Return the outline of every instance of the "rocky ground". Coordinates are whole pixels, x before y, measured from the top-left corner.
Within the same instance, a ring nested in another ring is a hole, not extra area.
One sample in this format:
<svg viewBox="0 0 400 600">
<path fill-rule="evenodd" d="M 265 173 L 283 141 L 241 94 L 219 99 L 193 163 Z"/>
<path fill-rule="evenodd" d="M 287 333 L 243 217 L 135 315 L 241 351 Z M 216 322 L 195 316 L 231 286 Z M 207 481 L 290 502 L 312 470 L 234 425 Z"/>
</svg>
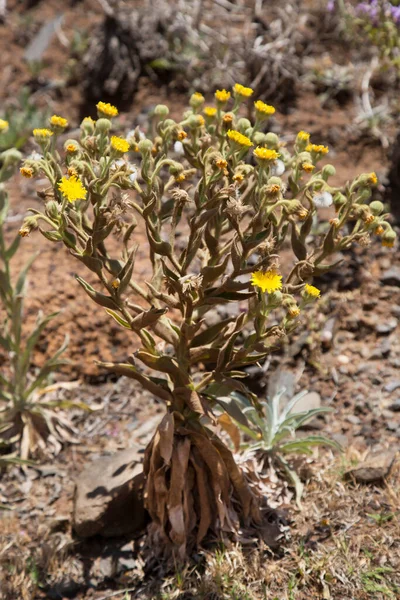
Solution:
<svg viewBox="0 0 400 600">
<path fill-rule="evenodd" d="M 22 470 L 16 467 L 0 474 L 0 600 L 62 599 L 153 598 L 319 599 L 355 600 L 393 598 L 400 596 L 399 460 L 400 420 L 400 250 L 383 248 L 378 244 L 346 254 L 342 267 L 317 283 L 323 293 L 319 305 L 305 317 L 303 333 L 262 367 L 249 372 L 250 385 L 263 397 L 283 384 L 289 390 L 308 389 L 307 406 L 331 406 L 332 413 L 309 424 L 312 431 L 331 437 L 343 445 L 343 454 L 321 449 L 297 465 L 305 486 L 302 510 L 297 507 L 292 490 L 273 471 L 264 472 L 264 483 L 271 503 L 279 502 L 288 526 L 286 538 L 276 553 L 259 545 L 230 545 L 216 553 L 214 548 L 201 551 L 189 568 L 170 572 L 143 557 L 144 538 L 134 533 L 122 536 L 114 517 L 107 526 L 117 537 L 99 536 L 113 489 L 130 495 L 123 478 L 102 489 L 90 515 L 81 503 L 74 523 L 98 532 L 94 537 L 82 540 L 72 528 L 76 478 L 90 489 L 97 490 L 100 472 L 86 469 L 93 460 L 132 448 L 132 456 L 120 458 L 132 465 L 134 475 L 144 449 L 165 409 L 134 383 L 123 378 L 116 380 L 100 371 L 93 361 L 122 359 L 135 349 L 135 342 L 111 323 L 103 312 L 95 310 L 74 280 L 77 270 L 64 249 L 51 244 L 37 234 L 23 240 L 14 265 L 18 269 L 37 248 L 41 252 L 31 271 L 26 306 L 26 326 L 31 327 L 39 309 L 61 312 L 41 338 L 31 366 L 39 367 L 69 333 L 71 339 L 66 355 L 71 362 L 63 371 L 48 399 L 61 398 L 86 402 L 91 410 L 69 412 L 74 428 L 71 440 L 56 456 L 42 456 L 35 466 Z M 355 107 L 351 104 L 322 106 L 319 98 L 305 87 L 287 115 L 279 111 L 272 127 L 290 143 L 294 133 L 303 128 L 331 148 L 329 159 L 337 168 L 337 183 L 342 183 L 357 173 L 375 170 L 383 183 L 389 166 L 389 155 L 378 142 L 356 136 L 354 127 Z M 54 38 L 47 52 L 34 93 L 39 103 L 67 117 L 75 127 L 82 108 L 79 85 L 64 85 L 65 51 L 62 33 L 93 28 L 103 14 L 95 0 L 66 6 L 62 28 Z M 32 3 L 32 8 L 9 2 L 10 20 L 1 30 L 4 65 L 0 98 L 5 103 L 33 78 L 23 57 L 28 42 L 44 21 L 56 17 L 60 3 Z M 174 117 L 185 106 L 186 98 L 143 78 L 131 110 L 120 118 L 121 131 L 143 123 L 147 108 L 161 101 L 173 105 Z M 11 213 L 6 229 L 10 237 L 17 231 L 28 208 L 39 205 L 32 182 L 15 178 L 10 187 Z M 145 279 L 148 265 L 140 251 L 136 266 L 137 278 Z M 143 516 L 139 511 L 132 516 L 140 521 Z M 145 240 L 138 229 L 139 242 Z"/>
</svg>

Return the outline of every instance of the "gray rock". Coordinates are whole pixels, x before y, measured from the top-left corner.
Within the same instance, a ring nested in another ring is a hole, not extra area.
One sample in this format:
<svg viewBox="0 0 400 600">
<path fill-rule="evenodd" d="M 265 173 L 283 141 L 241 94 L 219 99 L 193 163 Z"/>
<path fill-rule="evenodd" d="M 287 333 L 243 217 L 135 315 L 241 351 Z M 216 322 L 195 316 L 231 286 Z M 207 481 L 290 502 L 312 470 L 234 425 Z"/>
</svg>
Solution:
<svg viewBox="0 0 400 600">
<path fill-rule="evenodd" d="M 142 457 L 138 453 L 137 448 L 128 448 L 109 457 L 103 457 L 95 461 L 84 470 L 76 480 L 73 511 L 73 528 L 80 537 L 90 537 L 97 534 L 107 537 L 123 535 L 140 531 L 146 524 L 146 514 L 143 503 L 143 490 L 144 478 L 142 468 Z"/>
<path fill-rule="evenodd" d="M 398 323 L 397 319 L 393 317 L 387 321 L 382 323 L 382 322 L 376 324 L 375 329 L 378 334 L 382 335 L 386 335 L 390 333 L 396 328 Z"/>
<path fill-rule="evenodd" d="M 393 380 L 387 383 L 384 387 L 384 391 L 391 393 L 397 389 L 400 388 L 400 379 L 396 379 L 398 380 Z"/>
<path fill-rule="evenodd" d="M 400 412 L 400 398 L 398 398 L 389 406 L 390 410 L 394 412 Z"/>
<path fill-rule="evenodd" d="M 396 453 L 392 452 L 383 452 L 372 456 L 364 462 L 359 464 L 356 468 L 350 470 L 345 473 L 345 478 L 348 479 L 354 480 L 359 483 L 368 483 L 377 482 L 384 479 L 390 471 L 395 459 Z"/>
<path fill-rule="evenodd" d="M 400 267 L 394 266 L 389 269 L 382 274 L 381 279 L 382 283 L 386 285 L 391 285 L 400 287 Z"/>
<path fill-rule="evenodd" d="M 347 421 L 354 425 L 359 425 L 361 421 L 359 417 L 355 415 L 350 415 L 346 417 L 346 419 Z"/>
</svg>

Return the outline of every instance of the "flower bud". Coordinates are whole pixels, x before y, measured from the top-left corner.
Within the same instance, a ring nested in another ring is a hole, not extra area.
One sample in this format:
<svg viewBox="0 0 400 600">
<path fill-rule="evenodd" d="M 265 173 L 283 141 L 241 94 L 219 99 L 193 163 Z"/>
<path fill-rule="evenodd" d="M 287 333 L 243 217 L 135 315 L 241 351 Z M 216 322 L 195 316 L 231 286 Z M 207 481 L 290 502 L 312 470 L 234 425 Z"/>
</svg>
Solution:
<svg viewBox="0 0 400 600">
<path fill-rule="evenodd" d="M 391 228 L 386 230 L 382 237 L 382 245 L 386 247 L 392 248 L 394 245 L 397 235 Z"/>
<path fill-rule="evenodd" d="M 143 140 L 141 140 L 138 145 L 139 148 L 139 152 L 143 154 L 150 153 L 153 147 L 153 144 L 151 140 L 145 139 Z"/>
<path fill-rule="evenodd" d="M 169 112 L 169 108 L 165 105 L 161 104 L 159 104 L 155 107 L 154 112 L 154 114 L 159 117 L 163 119 L 168 116 Z"/>
<path fill-rule="evenodd" d="M 253 138 L 253 143 L 257 146 L 263 146 L 266 142 L 265 137 L 266 137 L 264 133 L 260 132 L 255 132 Z"/>
<path fill-rule="evenodd" d="M 338 211 L 339 208 L 347 203 L 347 199 L 341 192 L 337 192 L 334 196 L 333 198 L 333 202 L 335 206 L 335 207 Z"/>
<path fill-rule="evenodd" d="M 24 219 L 22 226 L 18 232 L 21 237 L 25 237 L 29 235 L 31 231 L 37 229 L 38 227 L 37 220 L 38 222 L 38 216 L 36 215 L 34 216 L 29 216 Z"/>
<path fill-rule="evenodd" d="M 279 146 L 279 138 L 275 133 L 269 132 L 265 135 L 265 142 L 268 148 L 277 149 Z"/>
<path fill-rule="evenodd" d="M 95 121 L 90 117 L 85 117 L 81 123 L 80 127 L 85 134 L 87 135 L 91 135 L 94 133 L 95 125 Z"/>
<path fill-rule="evenodd" d="M 240 118 L 237 123 L 237 129 L 242 133 L 246 132 L 247 129 L 251 128 L 251 122 L 246 118 Z"/>
<path fill-rule="evenodd" d="M 176 126 L 177 128 L 177 126 L 174 120 L 172 119 L 165 119 L 163 122 L 163 127 L 164 129 Z"/>
<path fill-rule="evenodd" d="M 372 193 L 371 189 L 369 188 L 364 188 L 359 190 L 359 194 L 356 201 L 363 202 L 367 200 L 371 197 Z"/>
<path fill-rule="evenodd" d="M 56 201 L 52 200 L 51 200 L 46 203 L 45 207 L 45 211 L 48 216 L 54 220 L 57 220 L 59 215 L 59 207 Z"/>
<path fill-rule="evenodd" d="M 322 170 L 322 178 L 326 181 L 327 181 L 329 177 L 333 176 L 336 174 L 336 170 L 334 166 L 330 164 L 326 165 L 325 165 Z"/>
<path fill-rule="evenodd" d="M 191 97 L 189 101 L 189 105 L 193 108 L 195 109 L 199 108 L 204 104 L 205 100 L 204 96 L 200 93 L 199 92 L 195 92 Z"/>
<path fill-rule="evenodd" d="M 378 201 L 374 201 L 370 203 L 369 207 L 373 215 L 378 216 L 383 212 L 384 208 L 384 206 L 382 202 Z"/>
<path fill-rule="evenodd" d="M 10 148 L 10 149 L 3 151 L 0 155 L 0 162 L 2 162 L 6 167 L 9 166 L 14 165 L 18 163 L 22 160 L 22 154 L 18 150 L 14 148 Z"/>
<path fill-rule="evenodd" d="M 310 135 L 309 133 L 304 131 L 301 131 L 297 134 L 295 144 L 297 148 L 301 151 L 305 150 L 305 149 L 308 144 L 310 139 Z"/>
<path fill-rule="evenodd" d="M 96 121 L 95 128 L 96 133 L 100 133 L 105 134 L 109 132 L 111 128 L 112 124 L 110 120 L 105 118 L 100 118 Z"/>
</svg>

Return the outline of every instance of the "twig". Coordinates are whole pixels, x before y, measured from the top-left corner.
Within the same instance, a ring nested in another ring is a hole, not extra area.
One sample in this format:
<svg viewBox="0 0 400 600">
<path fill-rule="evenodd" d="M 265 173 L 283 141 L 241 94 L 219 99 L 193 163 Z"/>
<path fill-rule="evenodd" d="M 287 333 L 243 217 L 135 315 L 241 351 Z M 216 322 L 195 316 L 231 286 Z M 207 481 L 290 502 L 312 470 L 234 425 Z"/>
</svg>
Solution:
<svg viewBox="0 0 400 600">
<path fill-rule="evenodd" d="M 96 600 L 106 600 L 113 597 L 117 596 L 121 594 L 125 594 L 128 592 L 134 591 L 138 588 L 137 587 L 133 587 L 131 588 L 127 588 L 127 589 L 115 592 L 112 593 L 101 597 Z"/>
</svg>

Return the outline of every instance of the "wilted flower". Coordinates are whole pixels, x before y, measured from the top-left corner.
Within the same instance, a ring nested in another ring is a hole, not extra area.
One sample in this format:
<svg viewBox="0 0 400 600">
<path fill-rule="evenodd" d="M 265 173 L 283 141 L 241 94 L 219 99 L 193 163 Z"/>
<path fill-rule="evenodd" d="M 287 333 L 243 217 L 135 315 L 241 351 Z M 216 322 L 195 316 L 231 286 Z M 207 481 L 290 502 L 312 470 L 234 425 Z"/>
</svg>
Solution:
<svg viewBox="0 0 400 600">
<path fill-rule="evenodd" d="M 313 197 L 313 201 L 316 207 L 321 208 L 326 208 L 332 205 L 333 201 L 333 199 L 332 194 L 326 191 L 325 191 L 317 193 Z"/>
<path fill-rule="evenodd" d="M 187 275 L 180 278 L 179 281 L 181 285 L 184 294 L 194 291 L 196 292 L 200 290 L 203 280 L 203 275 Z"/>
<path fill-rule="evenodd" d="M 23 177 L 28 178 L 32 178 L 34 174 L 34 172 L 32 168 L 30 167 L 24 166 L 20 168 L 20 172 Z"/>
</svg>

